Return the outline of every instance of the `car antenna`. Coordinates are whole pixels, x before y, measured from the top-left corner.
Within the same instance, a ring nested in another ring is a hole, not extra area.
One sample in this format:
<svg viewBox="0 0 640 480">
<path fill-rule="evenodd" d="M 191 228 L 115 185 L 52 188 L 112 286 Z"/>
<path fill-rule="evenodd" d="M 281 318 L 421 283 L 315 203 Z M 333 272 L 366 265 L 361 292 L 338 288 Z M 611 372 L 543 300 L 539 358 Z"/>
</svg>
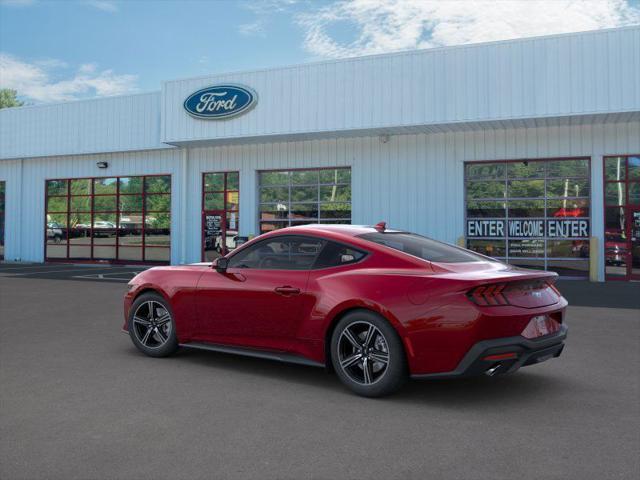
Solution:
<svg viewBox="0 0 640 480">
<path fill-rule="evenodd" d="M 381 233 L 383 233 L 386 229 L 386 222 L 382 221 L 381 221 L 374 226 L 374 229 Z"/>
</svg>

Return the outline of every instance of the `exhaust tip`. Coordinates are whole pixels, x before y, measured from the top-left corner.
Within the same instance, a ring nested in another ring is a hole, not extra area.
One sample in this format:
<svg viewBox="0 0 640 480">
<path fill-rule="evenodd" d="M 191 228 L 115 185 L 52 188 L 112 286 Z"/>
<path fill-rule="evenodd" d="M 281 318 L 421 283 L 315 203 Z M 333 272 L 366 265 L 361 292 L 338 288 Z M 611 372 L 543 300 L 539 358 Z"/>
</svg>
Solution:
<svg viewBox="0 0 640 480">
<path fill-rule="evenodd" d="M 494 376 L 500 369 L 502 365 L 500 364 L 496 364 L 488 369 L 484 372 L 485 374 L 486 375 L 490 377 Z"/>
</svg>

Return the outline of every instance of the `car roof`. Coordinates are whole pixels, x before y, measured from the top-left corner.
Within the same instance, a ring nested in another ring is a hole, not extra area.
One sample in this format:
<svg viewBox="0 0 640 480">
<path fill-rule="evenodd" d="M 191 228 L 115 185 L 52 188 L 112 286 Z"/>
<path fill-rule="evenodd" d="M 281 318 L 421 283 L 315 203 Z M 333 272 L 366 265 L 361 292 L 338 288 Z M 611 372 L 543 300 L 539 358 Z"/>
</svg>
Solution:
<svg viewBox="0 0 640 480">
<path fill-rule="evenodd" d="M 315 235 L 330 236 L 334 238 L 344 237 L 350 238 L 369 233 L 376 233 L 378 230 L 373 226 L 366 225 L 334 224 L 309 224 L 305 225 L 288 227 L 269 232 L 264 235 L 282 235 L 286 234 L 293 235 Z M 385 232 L 390 233 L 401 233 L 401 230 L 386 229 Z"/>
<path fill-rule="evenodd" d="M 425 260 L 417 258 L 405 253 L 380 244 L 357 237 L 361 235 L 380 232 L 376 226 L 364 225 L 329 224 L 308 224 L 304 225 L 283 228 L 264 233 L 256 237 L 245 243 L 231 253 L 232 255 L 262 241 L 277 237 L 291 235 L 305 235 L 324 238 L 330 240 L 347 243 L 363 250 L 372 251 L 383 253 L 394 257 L 405 262 L 411 263 L 420 267 L 424 267 Z M 410 233 L 403 230 L 398 230 L 385 228 L 384 233 Z"/>
</svg>

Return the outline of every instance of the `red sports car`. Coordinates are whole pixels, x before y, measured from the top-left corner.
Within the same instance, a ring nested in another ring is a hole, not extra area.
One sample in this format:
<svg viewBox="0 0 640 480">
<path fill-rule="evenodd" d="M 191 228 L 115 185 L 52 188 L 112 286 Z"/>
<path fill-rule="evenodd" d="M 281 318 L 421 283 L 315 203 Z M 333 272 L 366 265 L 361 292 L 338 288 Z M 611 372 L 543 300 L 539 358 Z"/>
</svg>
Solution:
<svg viewBox="0 0 640 480">
<path fill-rule="evenodd" d="M 381 396 L 397 390 L 408 377 L 434 378 L 507 373 L 560 355 L 568 331 L 563 319 L 567 303 L 554 285 L 556 273 L 519 269 L 470 251 L 404 231 L 388 230 L 382 223 L 375 226 L 319 225 L 286 228 L 262 235 L 211 264 L 151 268 L 132 279 L 124 301 L 125 327 L 136 347 L 148 356 L 169 356 L 181 346 L 247 355 L 328 368 L 334 371 L 345 385 L 361 396 Z"/>
</svg>

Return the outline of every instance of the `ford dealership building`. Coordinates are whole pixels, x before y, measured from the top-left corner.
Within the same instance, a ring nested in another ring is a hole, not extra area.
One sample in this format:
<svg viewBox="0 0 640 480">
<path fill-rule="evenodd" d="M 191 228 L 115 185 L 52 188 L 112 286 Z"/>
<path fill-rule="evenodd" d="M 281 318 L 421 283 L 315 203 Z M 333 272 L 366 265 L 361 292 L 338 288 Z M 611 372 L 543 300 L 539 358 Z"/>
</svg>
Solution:
<svg viewBox="0 0 640 480">
<path fill-rule="evenodd" d="M 217 257 L 252 236 L 281 227 L 312 222 L 370 224 L 385 220 L 389 225 L 467 247 L 518 265 L 557 271 L 563 276 L 603 281 L 640 279 L 640 26 L 617 29 L 415 51 L 169 81 L 158 92 L 0 110 L 0 253 L 6 261 L 52 262 L 189 263 Z"/>
</svg>

